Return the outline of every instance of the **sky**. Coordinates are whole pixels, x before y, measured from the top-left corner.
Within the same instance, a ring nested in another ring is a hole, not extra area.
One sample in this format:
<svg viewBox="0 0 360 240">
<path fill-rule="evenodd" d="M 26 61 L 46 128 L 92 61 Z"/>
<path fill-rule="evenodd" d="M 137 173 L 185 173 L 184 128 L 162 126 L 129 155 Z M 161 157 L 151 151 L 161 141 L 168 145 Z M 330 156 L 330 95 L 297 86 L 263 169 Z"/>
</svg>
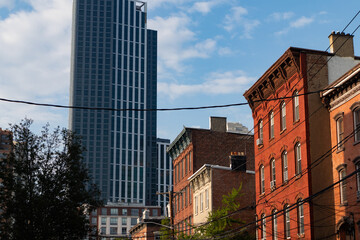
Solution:
<svg viewBox="0 0 360 240">
<path fill-rule="evenodd" d="M 329 45 L 328 35 L 333 31 L 342 31 L 347 24 L 360 9 L 360 0 L 348 0 L 341 3 L 334 0 L 305 0 L 301 1 L 277 0 L 273 1 L 263 0 L 212 0 L 206 1 L 184 0 L 149 0 L 147 8 L 148 14 L 148 28 L 158 30 L 158 108 L 192 107 L 246 102 L 242 94 L 291 46 L 325 51 Z M 71 39 L 72 0 L 0 0 L 0 98 L 55 104 L 68 105 L 69 100 Z M 229 122 L 240 122 L 251 130 L 253 126 L 252 114 L 248 105 L 229 108 L 158 113 L 158 137 L 173 140 L 184 127 L 209 128 L 209 116 L 227 117 Z M 0 102 L 0 128 L 7 129 L 10 123 L 19 123 L 24 117 L 33 119 L 37 128 L 48 123 L 53 127 L 68 127 L 68 110 L 49 108 L 4 102 Z M 360 56 L 360 29 L 354 35 L 355 55 Z M 359 15 L 345 31 L 351 34 L 360 23 Z"/>
</svg>

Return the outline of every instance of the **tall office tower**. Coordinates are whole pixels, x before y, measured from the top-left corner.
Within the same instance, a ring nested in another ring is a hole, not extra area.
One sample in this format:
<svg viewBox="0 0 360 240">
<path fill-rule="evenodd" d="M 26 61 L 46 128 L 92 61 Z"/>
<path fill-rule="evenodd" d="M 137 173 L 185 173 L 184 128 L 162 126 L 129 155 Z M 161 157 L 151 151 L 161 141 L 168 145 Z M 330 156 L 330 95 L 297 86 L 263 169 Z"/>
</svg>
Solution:
<svg viewBox="0 0 360 240">
<path fill-rule="evenodd" d="M 157 31 L 148 30 L 146 25 L 147 6 L 144 2 L 132 0 L 73 0 L 73 24 L 70 105 L 81 107 L 125 109 L 133 109 L 124 111 L 73 109 L 70 112 L 69 124 L 71 129 L 83 137 L 83 143 L 87 150 L 84 154 L 84 159 L 93 180 L 100 188 L 103 199 L 110 202 L 151 203 L 151 194 L 147 188 L 151 183 L 152 170 L 156 169 L 156 139 L 156 112 L 140 111 L 147 108 L 156 108 L 157 56 Z"/>
</svg>

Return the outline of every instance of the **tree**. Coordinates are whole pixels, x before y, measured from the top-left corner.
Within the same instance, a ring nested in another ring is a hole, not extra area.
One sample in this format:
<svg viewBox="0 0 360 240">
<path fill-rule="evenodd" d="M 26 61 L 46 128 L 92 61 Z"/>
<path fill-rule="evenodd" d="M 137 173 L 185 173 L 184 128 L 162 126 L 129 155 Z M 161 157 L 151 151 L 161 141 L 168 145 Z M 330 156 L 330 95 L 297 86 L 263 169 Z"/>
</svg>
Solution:
<svg viewBox="0 0 360 240">
<path fill-rule="evenodd" d="M 41 134 L 37 135 L 30 130 L 33 120 L 25 119 L 19 124 L 11 126 L 13 139 L 12 150 L 8 156 L 0 162 L 0 178 L 2 182 L 0 186 L 0 207 L 3 211 L 0 215 L 0 223 L 1 239 L 54 239 L 80 239 L 85 237 L 90 231 L 89 221 L 87 216 L 90 211 L 101 205 L 98 188 L 90 185 L 88 173 L 82 161 L 82 153 L 84 149 L 81 145 L 80 138 L 74 135 L 71 131 L 57 128 L 51 133 L 48 125 L 43 127 Z"/>
<path fill-rule="evenodd" d="M 209 213 L 206 224 L 198 226 L 192 226 L 195 233 L 190 236 L 184 234 L 180 236 L 180 239 L 210 239 L 221 236 L 221 239 L 231 239 L 246 240 L 255 239 L 245 229 L 241 229 L 241 230 L 228 235 L 226 233 L 232 229 L 237 228 L 245 223 L 237 218 L 235 213 L 240 209 L 239 199 L 242 195 L 241 191 L 242 189 L 242 183 L 238 189 L 233 188 L 231 192 L 227 195 L 224 195 L 222 199 L 222 206 L 218 209 L 214 211 Z"/>
</svg>

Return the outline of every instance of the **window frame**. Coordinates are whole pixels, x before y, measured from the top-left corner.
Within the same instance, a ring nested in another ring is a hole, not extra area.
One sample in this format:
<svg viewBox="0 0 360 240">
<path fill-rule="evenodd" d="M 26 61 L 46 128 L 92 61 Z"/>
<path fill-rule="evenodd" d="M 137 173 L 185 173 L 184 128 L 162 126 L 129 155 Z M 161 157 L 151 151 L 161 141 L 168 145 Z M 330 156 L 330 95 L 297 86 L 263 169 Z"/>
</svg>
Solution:
<svg viewBox="0 0 360 240">
<path fill-rule="evenodd" d="M 264 212 L 261 216 L 261 240 L 266 240 L 266 216 Z"/>
<path fill-rule="evenodd" d="M 291 227 L 290 219 L 290 215 L 289 206 L 290 205 L 286 204 L 284 206 L 284 235 L 286 239 L 287 239 L 291 238 L 291 234 L 290 236 L 291 231 L 290 227 Z"/>
<path fill-rule="evenodd" d="M 300 142 L 297 142 L 294 147 L 295 161 L 296 170 L 296 174 L 298 175 L 302 173 L 301 158 L 301 146 Z"/>
<path fill-rule="evenodd" d="M 260 195 L 265 193 L 265 172 L 264 165 L 260 165 L 259 171 L 260 173 Z"/>
<path fill-rule="evenodd" d="M 270 111 L 269 116 L 269 139 L 273 139 L 274 137 L 274 129 L 275 131 L 274 126 L 275 125 L 274 118 L 274 112 L 272 111 Z"/>
<path fill-rule="evenodd" d="M 293 116 L 294 114 L 293 119 L 294 117 L 293 121 L 296 122 L 300 119 L 299 102 L 299 93 L 296 89 L 296 91 L 294 91 L 293 96 Z"/>
<path fill-rule="evenodd" d="M 340 151 L 344 149 L 344 145 L 343 141 L 344 137 L 344 121 L 343 116 L 339 116 L 335 121 L 336 121 L 336 127 L 337 145 L 337 150 Z"/>
<path fill-rule="evenodd" d="M 277 240 L 278 239 L 277 235 L 279 234 L 277 234 L 278 230 L 277 232 L 278 227 L 277 222 L 277 211 L 275 208 L 272 212 L 272 228 L 273 240 Z"/>
<path fill-rule="evenodd" d="M 280 105 L 280 110 L 281 114 L 280 119 L 280 130 L 283 131 L 286 129 L 286 104 L 284 100 Z"/>
<path fill-rule="evenodd" d="M 283 177 L 282 175 L 283 179 L 283 183 L 285 183 L 289 180 L 288 163 L 287 151 L 285 150 L 284 150 L 281 155 L 282 163 Z"/>
<path fill-rule="evenodd" d="M 276 163 L 275 158 L 272 158 L 270 161 L 270 175 L 271 177 L 270 186 L 272 190 L 276 188 Z"/>
<path fill-rule="evenodd" d="M 261 118 L 258 123 L 258 138 L 262 140 L 263 140 L 263 121 Z"/>
<path fill-rule="evenodd" d="M 300 197 L 297 202 L 298 206 L 297 210 L 299 211 L 297 211 L 298 217 L 298 235 L 301 236 L 305 234 L 304 216 L 303 200 Z"/>
<path fill-rule="evenodd" d="M 354 129 L 354 141 L 356 142 L 360 142 L 360 106 L 358 106 L 353 109 L 353 113 Z"/>
<path fill-rule="evenodd" d="M 338 170 L 339 182 L 339 187 L 340 203 L 341 205 L 345 205 L 347 204 L 346 185 L 346 181 L 340 181 L 346 177 L 346 169 L 343 167 Z"/>
</svg>

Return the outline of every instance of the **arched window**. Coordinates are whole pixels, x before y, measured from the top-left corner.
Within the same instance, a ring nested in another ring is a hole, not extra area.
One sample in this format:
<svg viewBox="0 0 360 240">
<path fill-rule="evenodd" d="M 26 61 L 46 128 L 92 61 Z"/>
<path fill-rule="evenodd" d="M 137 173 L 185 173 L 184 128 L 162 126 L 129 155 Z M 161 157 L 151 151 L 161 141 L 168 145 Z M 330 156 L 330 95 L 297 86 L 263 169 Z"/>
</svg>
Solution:
<svg viewBox="0 0 360 240">
<path fill-rule="evenodd" d="M 263 138 L 263 120 L 261 119 L 258 124 L 258 137 L 262 142 Z"/>
<path fill-rule="evenodd" d="M 275 158 L 271 159 L 270 164 L 270 177 L 271 175 L 270 188 L 273 190 L 276 186 L 276 174 L 275 163 L 275 159 L 273 159 Z"/>
<path fill-rule="evenodd" d="M 272 213 L 272 224 L 273 228 L 272 230 L 273 240 L 277 240 L 278 239 L 277 234 L 277 213 L 276 215 L 277 211 L 275 210 L 273 210 Z"/>
<path fill-rule="evenodd" d="M 358 107 L 353 110 L 354 120 L 354 126 L 355 138 L 355 142 L 360 141 L 360 107 Z"/>
<path fill-rule="evenodd" d="M 274 138 L 274 113 L 272 110 L 269 114 L 269 139 L 270 139 Z"/>
<path fill-rule="evenodd" d="M 280 105 L 281 117 L 280 127 L 281 131 L 285 130 L 286 128 L 286 104 L 284 100 Z"/>
<path fill-rule="evenodd" d="M 345 204 L 347 203 L 346 192 L 346 181 L 345 183 L 344 179 L 346 176 L 346 172 L 345 168 L 343 168 L 339 170 L 339 176 L 340 184 L 339 182 L 340 196 L 340 202 L 341 204 Z"/>
<path fill-rule="evenodd" d="M 285 151 L 284 150 L 282 154 L 282 158 L 283 174 L 283 182 L 289 181 L 288 180 L 288 165 L 287 152 Z"/>
<path fill-rule="evenodd" d="M 290 213 L 288 204 L 287 203 L 284 207 L 284 234 L 285 238 L 290 238 Z"/>
<path fill-rule="evenodd" d="M 294 122 L 298 121 L 300 116 L 299 115 L 299 100 L 298 91 L 295 91 L 293 94 L 293 106 L 294 118 Z"/>
<path fill-rule="evenodd" d="M 304 214 L 303 203 L 302 199 L 300 199 L 297 201 L 298 207 L 298 233 L 299 235 L 303 235 L 304 233 Z"/>
<path fill-rule="evenodd" d="M 337 148 L 338 150 L 342 150 L 343 148 L 344 127 L 343 122 L 343 118 L 342 116 L 336 119 L 336 126 L 337 142 Z"/>
<path fill-rule="evenodd" d="M 301 164 L 301 146 L 299 142 L 298 141 L 295 145 L 294 149 L 295 157 L 296 174 L 301 174 L 302 169 Z"/>
<path fill-rule="evenodd" d="M 265 180 L 264 171 L 264 167 L 262 164 L 260 167 L 260 194 L 263 194 L 265 191 Z"/>
<path fill-rule="evenodd" d="M 262 214 L 261 217 L 261 239 L 264 240 L 266 239 L 266 218 L 265 214 Z"/>
</svg>

